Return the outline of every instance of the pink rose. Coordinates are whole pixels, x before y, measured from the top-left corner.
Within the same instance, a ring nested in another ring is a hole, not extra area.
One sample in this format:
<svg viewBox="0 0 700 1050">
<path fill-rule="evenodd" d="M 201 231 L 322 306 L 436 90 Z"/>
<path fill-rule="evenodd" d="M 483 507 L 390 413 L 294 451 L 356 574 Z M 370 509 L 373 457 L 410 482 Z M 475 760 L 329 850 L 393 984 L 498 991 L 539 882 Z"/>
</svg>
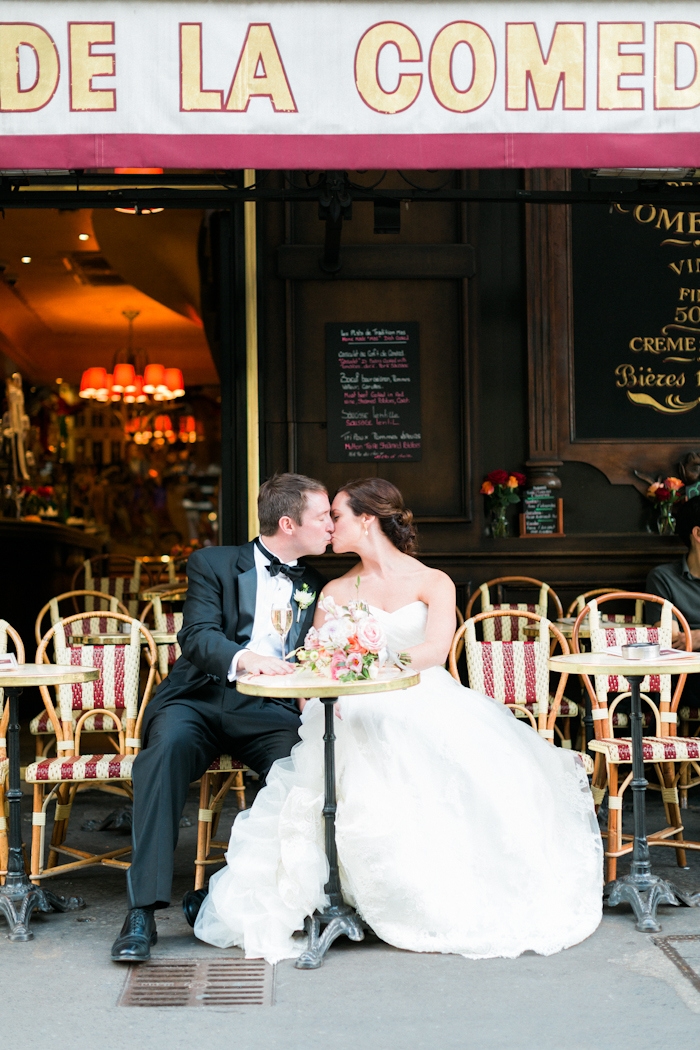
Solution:
<svg viewBox="0 0 700 1050">
<path fill-rule="evenodd" d="M 357 624 L 357 638 L 360 645 L 369 651 L 376 654 L 386 647 L 386 637 L 383 629 L 376 619 L 372 617 L 368 617 Z"/>
<path fill-rule="evenodd" d="M 330 672 L 332 680 L 338 680 L 339 676 L 346 671 L 346 656 L 344 652 L 340 650 L 336 650 L 333 655 L 330 662 Z"/>
<path fill-rule="evenodd" d="M 307 650 L 314 650 L 319 648 L 319 637 L 317 629 L 313 627 L 311 627 L 305 636 L 304 647 Z"/>
<path fill-rule="evenodd" d="M 347 671 L 360 675 L 362 674 L 363 668 L 363 658 L 361 653 L 357 652 L 350 652 L 346 659 L 346 667 Z"/>
</svg>

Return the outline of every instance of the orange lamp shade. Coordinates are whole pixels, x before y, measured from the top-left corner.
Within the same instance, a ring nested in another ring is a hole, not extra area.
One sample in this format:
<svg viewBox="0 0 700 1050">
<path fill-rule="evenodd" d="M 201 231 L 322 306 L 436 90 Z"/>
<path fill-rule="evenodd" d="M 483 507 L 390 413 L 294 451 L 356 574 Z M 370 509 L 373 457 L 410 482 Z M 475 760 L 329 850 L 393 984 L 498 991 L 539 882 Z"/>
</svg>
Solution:
<svg viewBox="0 0 700 1050">
<path fill-rule="evenodd" d="M 171 398 L 183 397 L 185 392 L 183 375 L 181 370 L 177 368 L 165 368 L 164 382 L 169 392 L 168 396 Z"/>
<path fill-rule="evenodd" d="M 84 371 L 81 379 L 80 396 L 86 398 L 95 398 L 98 390 L 106 389 L 106 380 L 107 374 L 105 369 L 100 367 L 91 367 Z"/>
<path fill-rule="evenodd" d="M 143 393 L 153 395 L 158 387 L 163 384 L 165 370 L 163 365 L 159 364 L 148 364 L 145 369 L 143 379 Z"/>
<path fill-rule="evenodd" d="M 112 386 L 114 391 L 118 393 L 122 393 L 134 387 L 135 375 L 134 365 L 127 363 L 120 363 L 115 365 L 114 369 Z"/>
<path fill-rule="evenodd" d="M 156 438 L 162 437 L 168 432 L 172 432 L 172 424 L 169 416 L 165 415 L 160 415 L 155 418 L 153 434 Z"/>
<path fill-rule="evenodd" d="M 196 423 L 193 415 L 180 417 L 179 428 L 181 434 L 187 434 L 196 430 Z"/>
</svg>

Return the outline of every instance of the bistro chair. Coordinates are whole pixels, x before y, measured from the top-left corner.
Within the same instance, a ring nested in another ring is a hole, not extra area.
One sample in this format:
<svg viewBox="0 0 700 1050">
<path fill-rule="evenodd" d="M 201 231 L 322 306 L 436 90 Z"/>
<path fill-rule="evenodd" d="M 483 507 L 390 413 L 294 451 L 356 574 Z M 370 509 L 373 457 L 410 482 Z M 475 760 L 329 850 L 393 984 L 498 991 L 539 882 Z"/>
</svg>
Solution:
<svg viewBox="0 0 700 1050">
<path fill-rule="evenodd" d="M 676 736 L 678 704 L 687 675 L 680 675 L 672 695 L 671 688 L 672 670 L 668 674 L 645 676 L 641 685 L 641 697 L 652 715 L 654 734 L 643 738 L 644 762 L 654 765 L 659 785 L 648 785 L 661 791 L 667 824 L 665 828 L 648 835 L 648 844 L 675 848 L 678 866 L 684 867 L 686 863 L 685 849 L 700 849 L 700 844 L 684 841 L 678 787 L 682 770 L 689 762 L 700 763 L 700 739 Z M 613 720 L 616 706 L 630 695 L 628 680 L 620 675 L 599 674 L 594 676 L 582 675 L 581 679 L 591 699 L 595 738 L 589 744 L 589 749 L 596 754 L 592 788 L 595 804 L 599 807 L 608 791 L 608 821 L 606 857 L 606 880 L 610 881 L 616 878 L 618 858 L 632 852 L 633 836 L 622 833 L 622 810 L 624 793 L 632 781 L 633 772 L 620 772 L 620 766 L 632 767 L 632 738 L 614 737 Z M 611 647 L 634 642 L 656 642 L 670 648 L 674 617 L 683 631 L 686 651 L 692 651 L 690 629 L 682 613 L 669 601 L 657 596 L 635 592 L 613 592 L 590 601 L 580 612 L 574 626 L 572 642 L 574 652 L 580 652 L 579 629 L 587 615 L 589 619 L 591 652 L 600 653 Z M 659 627 L 632 625 L 620 626 L 601 620 L 598 606 L 610 600 L 630 599 L 662 605 Z M 612 703 L 608 704 L 609 694 L 616 694 Z M 658 693 L 658 704 L 650 695 Z"/>
<path fill-rule="evenodd" d="M 50 625 L 56 624 L 61 620 L 60 603 L 70 600 L 73 605 L 80 599 L 83 605 L 89 600 L 93 608 L 96 600 L 107 606 L 102 612 L 85 613 L 82 618 L 73 616 L 64 621 L 64 642 L 72 647 L 79 643 L 72 640 L 84 636 L 93 636 L 101 634 L 118 634 L 119 624 L 109 613 L 128 615 L 128 610 L 116 597 L 96 591 L 75 590 L 58 595 L 43 606 L 35 620 L 35 639 L 39 646 L 45 627 L 44 620 L 48 612 Z M 45 710 L 30 721 L 30 733 L 37 738 L 36 762 L 45 757 L 56 740 L 54 728 L 47 711 Z M 83 726 L 83 732 L 109 732 L 113 730 L 112 720 L 96 713 L 92 718 L 87 720 Z M 80 709 L 74 710 L 74 723 L 80 716 Z M 57 648 L 56 635 L 54 639 L 54 652 L 57 660 Z M 44 652 L 44 662 L 50 663 L 49 656 Z"/>
<path fill-rule="evenodd" d="M 153 612 L 153 635 L 157 645 L 158 653 L 158 668 L 161 679 L 166 677 L 181 654 L 181 650 L 177 641 L 162 642 L 159 636 L 177 634 L 183 627 L 183 612 L 173 610 L 173 596 L 181 595 L 181 589 L 176 586 L 171 591 L 165 591 L 151 600 L 144 608 L 141 619 L 144 623 Z M 163 609 L 163 602 L 168 607 Z"/>
<path fill-rule="evenodd" d="M 465 620 L 470 620 L 477 599 L 480 599 L 481 612 L 504 610 L 511 610 L 515 613 L 536 613 L 539 617 L 547 618 L 549 600 L 554 605 L 555 618 L 562 617 L 562 605 L 554 590 L 547 584 L 537 579 L 523 576 L 506 576 L 493 579 L 481 585 L 474 593 L 470 599 L 465 612 Z M 512 616 L 485 619 L 482 626 L 483 637 L 485 641 L 510 640 L 525 641 L 523 631 L 528 621 L 523 615 L 510 615 Z M 540 590 L 536 604 L 505 602 L 504 585 L 512 589 L 517 584 L 517 589 Z M 495 587 L 497 602 L 493 601 L 491 591 Z"/>
<path fill-rule="evenodd" d="M 572 602 L 566 612 L 566 617 L 577 617 L 589 600 L 604 595 L 621 593 L 619 589 L 611 588 L 597 588 L 585 592 L 577 596 Z M 635 610 L 633 614 L 609 614 L 600 618 L 620 624 L 644 624 L 644 602 L 640 600 L 635 600 Z"/>
<path fill-rule="evenodd" d="M 9 705 L 4 705 L 4 690 L 0 687 L 0 884 L 4 884 L 7 870 L 9 849 L 8 844 L 7 819 L 5 796 L 9 764 L 7 753 L 7 730 L 9 722 Z M 0 655 L 7 655 L 9 639 L 13 644 L 18 664 L 25 664 L 25 651 L 20 635 L 7 621 L 0 619 Z"/>
<path fill-rule="evenodd" d="M 144 585 L 150 586 L 150 575 L 139 559 L 106 554 L 98 555 L 84 561 L 74 574 L 70 588 L 82 587 L 115 596 L 126 605 L 130 616 L 137 617 L 141 606 L 140 591 Z M 90 599 L 86 599 L 85 610 L 90 611 L 95 608 Z M 79 611 L 76 602 L 74 610 Z"/>
<path fill-rule="evenodd" d="M 248 771 L 247 767 L 237 760 L 225 754 L 214 760 L 200 782 L 200 795 L 198 821 L 197 849 L 195 863 L 195 890 L 203 888 L 205 880 L 205 870 L 208 866 L 223 863 L 229 842 L 215 839 L 221 812 L 226 798 L 231 789 L 236 793 L 239 811 L 246 810 L 244 773 Z M 212 849 L 217 852 L 212 855 Z"/>
<path fill-rule="evenodd" d="M 124 633 L 124 644 L 69 646 L 66 628 L 82 618 L 82 613 L 68 617 L 51 626 L 38 645 L 36 660 L 40 664 L 51 641 L 55 641 L 56 663 L 61 666 L 99 667 L 102 675 L 97 681 L 57 687 L 57 703 L 52 702 L 48 687 L 40 687 L 42 698 L 56 736 L 58 757 L 33 762 L 25 771 L 25 781 L 34 785 L 32 828 L 31 879 L 36 883 L 45 878 L 93 865 L 104 865 L 125 869 L 129 864 L 119 858 L 132 849 L 129 845 L 99 855 L 65 845 L 72 805 L 79 788 L 87 786 L 132 796 L 131 773 L 134 758 L 140 748 L 140 729 L 145 707 L 152 691 L 157 661 L 156 646 L 147 628 L 136 619 L 118 612 L 109 614 L 118 622 L 129 626 L 129 634 Z M 112 754 L 81 754 L 81 738 L 84 728 L 97 713 L 111 722 L 117 737 L 117 752 Z M 147 647 L 148 677 L 139 704 L 139 678 L 142 638 Z M 48 806 L 55 801 L 53 831 L 45 865 L 45 830 Z M 58 864 L 59 855 L 67 855 L 69 861 Z M 75 710 L 81 712 L 76 721 Z"/>
<path fill-rule="evenodd" d="M 562 673 L 554 697 L 550 693 L 550 678 L 548 664 L 552 643 L 560 645 L 563 654 L 569 654 L 568 644 L 558 628 L 544 617 L 527 610 L 521 610 L 521 616 L 539 625 L 539 636 L 533 640 L 477 640 L 475 627 L 486 620 L 510 616 L 510 610 L 491 610 L 469 618 L 455 633 L 449 655 L 449 671 L 456 680 L 460 681 L 457 666 L 457 651 L 460 640 L 464 637 L 470 687 L 499 701 L 512 710 L 516 717 L 526 719 L 541 736 L 553 743 L 557 719 L 565 710 L 570 718 L 578 714 L 578 706 L 563 696 L 568 676 Z M 588 771 L 593 772 L 593 763 L 587 756 L 581 755 L 581 760 Z"/>
</svg>

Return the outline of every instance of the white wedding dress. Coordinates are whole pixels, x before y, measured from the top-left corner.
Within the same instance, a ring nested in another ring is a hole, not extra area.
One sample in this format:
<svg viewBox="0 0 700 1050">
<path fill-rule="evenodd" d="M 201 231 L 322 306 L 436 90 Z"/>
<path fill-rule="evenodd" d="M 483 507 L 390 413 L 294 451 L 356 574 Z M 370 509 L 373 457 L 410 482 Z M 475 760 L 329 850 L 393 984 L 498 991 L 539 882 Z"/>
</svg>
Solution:
<svg viewBox="0 0 700 1050">
<path fill-rule="evenodd" d="M 595 931 L 602 917 L 603 851 L 592 799 L 583 768 L 573 752 L 552 746 L 495 701 L 458 684 L 444 668 L 422 671 L 420 685 L 405 691 L 345 697 L 341 703 L 342 720 L 336 720 L 337 836 L 343 894 L 381 939 L 401 949 L 458 954 L 471 958 L 516 957 L 528 949 L 546 956 L 581 941 Z M 226 866 L 212 877 L 194 929 L 197 937 L 219 947 L 241 946 L 250 958 L 263 957 L 271 963 L 300 955 L 305 939 L 291 936 L 303 927 L 305 916 L 324 908 L 328 868 L 323 846 L 323 704 L 311 699 L 303 711 L 300 742 L 289 757 L 274 764 L 251 809 L 240 814 L 233 825 Z M 416 601 L 392 613 L 370 609 L 386 630 L 390 648 L 399 652 L 423 642 L 428 607 Z"/>
</svg>

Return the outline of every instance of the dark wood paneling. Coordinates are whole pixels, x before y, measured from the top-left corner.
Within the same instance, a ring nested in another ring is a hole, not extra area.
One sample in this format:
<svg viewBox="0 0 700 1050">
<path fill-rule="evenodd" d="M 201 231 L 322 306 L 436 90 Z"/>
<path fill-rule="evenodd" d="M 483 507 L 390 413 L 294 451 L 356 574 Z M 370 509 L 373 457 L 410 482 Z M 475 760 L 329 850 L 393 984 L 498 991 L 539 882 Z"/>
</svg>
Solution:
<svg viewBox="0 0 700 1050">
<path fill-rule="evenodd" d="M 314 245 L 283 245 L 277 249 L 277 269 L 280 277 L 295 280 L 316 280 L 333 281 L 353 279 L 451 279 L 472 277 L 475 269 L 474 250 L 470 244 L 433 245 L 427 244 L 393 244 L 389 245 L 348 245 L 340 249 L 340 271 L 333 273 L 324 272 L 321 268 L 322 250 Z"/>
</svg>

